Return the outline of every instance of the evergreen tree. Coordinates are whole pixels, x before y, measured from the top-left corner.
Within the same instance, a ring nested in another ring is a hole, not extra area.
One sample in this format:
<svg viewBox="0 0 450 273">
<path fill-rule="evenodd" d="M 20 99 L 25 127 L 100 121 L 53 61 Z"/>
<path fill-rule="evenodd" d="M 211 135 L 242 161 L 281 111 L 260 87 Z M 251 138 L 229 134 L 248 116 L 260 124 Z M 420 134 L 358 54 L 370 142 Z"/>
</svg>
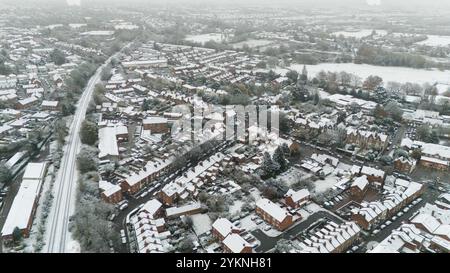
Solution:
<svg viewBox="0 0 450 273">
<path fill-rule="evenodd" d="M 273 161 L 269 153 L 267 152 L 264 153 L 262 168 L 263 171 L 265 176 L 269 176 L 270 177 L 276 174 L 279 169 L 280 169 L 280 165 L 276 162 Z"/>
<path fill-rule="evenodd" d="M 273 161 L 277 164 L 279 165 L 279 171 L 285 171 L 287 168 L 288 167 L 288 163 L 281 148 L 279 147 L 277 147 L 274 153 L 273 157 Z"/>
<path fill-rule="evenodd" d="M 22 240 L 22 234 L 21 230 L 17 227 L 15 227 L 13 231 L 12 237 L 13 235 L 13 241 L 16 243 Z"/>
<path fill-rule="evenodd" d="M 290 154 L 290 150 L 287 144 L 285 143 L 284 142 L 281 146 L 281 148 L 282 152 L 286 155 L 289 155 Z"/>
<path fill-rule="evenodd" d="M 304 81 L 306 82 L 308 78 L 308 73 L 306 67 L 306 66 L 305 64 L 302 70 L 301 77 L 300 75 L 300 80 Z"/>
<path fill-rule="evenodd" d="M 98 139 L 98 129 L 97 124 L 94 123 L 86 120 L 81 124 L 80 137 L 81 141 L 83 144 L 94 145 Z"/>
</svg>

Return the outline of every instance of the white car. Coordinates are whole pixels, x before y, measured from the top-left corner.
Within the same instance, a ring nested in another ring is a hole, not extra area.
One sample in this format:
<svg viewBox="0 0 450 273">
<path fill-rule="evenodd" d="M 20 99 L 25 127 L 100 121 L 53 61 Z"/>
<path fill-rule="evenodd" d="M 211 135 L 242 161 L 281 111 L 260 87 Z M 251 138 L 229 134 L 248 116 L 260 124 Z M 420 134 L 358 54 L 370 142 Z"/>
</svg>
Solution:
<svg viewBox="0 0 450 273">
<path fill-rule="evenodd" d="M 128 207 L 128 203 L 126 203 L 122 204 L 119 208 L 120 211 L 121 209 L 121 211 L 126 209 Z"/>
<path fill-rule="evenodd" d="M 388 221 L 387 220 L 386 225 L 391 225 L 393 223 L 390 221 Z"/>
<path fill-rule="evenodd" d="M 146 191 L 144 192 L 138 196 L 141 198 L 143 198 L 148 195 L 148 191 Z"/>
<path fill-rule="evenodd" d="M 383 224 L 379 227 L 382 229 L 386 228 L 386 226 L 387 225 Z"/>
<path fill-rule="evenodd" d="M 265 228 L 264 226 L 264 231 L 268 231 L 272 228 L 270 226 L 266 226 Z"/>
<path fill-rule="evenodd" d="M 378 234 L 380 231 L 379 229 L 375 229 L 373 232 L 374 235 Z"/>
<path fill-rule="evenodd" d="M 404 213 L 400 211 L 397 215 L 399 217 L 401 217 L 403 214 Z"/>
</svg>

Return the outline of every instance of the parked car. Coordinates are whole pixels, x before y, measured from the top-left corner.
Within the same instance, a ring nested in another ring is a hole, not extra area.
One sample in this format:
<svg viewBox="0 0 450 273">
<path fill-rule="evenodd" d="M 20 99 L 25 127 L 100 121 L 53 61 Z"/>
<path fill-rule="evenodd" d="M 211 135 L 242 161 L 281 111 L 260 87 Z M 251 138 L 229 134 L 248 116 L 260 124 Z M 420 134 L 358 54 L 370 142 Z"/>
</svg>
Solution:
<svg viewBox="0 0 450 273">
<path fill-rule="evenodd" d="M 139 195 L 139 198 L 143 198 L 148 195 L 149 192 L 147 191 L 145 191 Z"/>
<path fill-rule="evenodd" d="M 128 203 L 126 203 L 122 204 L 120 207 L 119 205 L 119 210 L 122 210 L 120 211 L 124 210 L 128 207 Z"/>
<path fill-rule="evenodd" d="M 116 219 L 116 214 L 113 213 L 113 215 L 112 213 L 108 219 L 110 221 L 114 221 L 115 217 Z"/>
</svg>

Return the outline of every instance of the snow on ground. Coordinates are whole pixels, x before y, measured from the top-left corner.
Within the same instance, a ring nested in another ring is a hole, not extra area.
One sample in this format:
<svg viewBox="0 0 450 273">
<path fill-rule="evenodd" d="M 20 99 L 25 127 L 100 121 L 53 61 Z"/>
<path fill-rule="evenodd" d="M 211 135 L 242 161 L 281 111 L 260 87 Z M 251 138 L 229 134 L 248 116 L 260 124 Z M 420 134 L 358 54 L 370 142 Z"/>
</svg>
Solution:
<svg viewBox="0 0 450 273">
<path fill-rule="evenodd" d="M 304 180 L 309 178 L 313 175 L 312 174 L 305 172 L 297 168 L 290 168 L 290 169 L 283 173 L 278 176 L 277 179 L 284 182 L 289 187 L 293 184 L 301 180 Z"/>
<path fill-rule="evenodd" d="M 185 40 L 189 41 L 203 44 L 207 42 L 212 40 L 219 43 L 226 39 L 219 33 L 208 33 L 210 34 L 191 35 L 187 35 L 185 39 Z"/>
<path fill-rule="evenodd" d="M 316 194 L 325 192 L 333 187 L 340 179 L 340 178 L 333 174 L 330 175 L 324 178 L 324 180 L 319 179 L 313 183 L 315 187 L 313 192 L 316 193 Z"/>
<path fill-rule="evenodd" d="M 79 253 L 81 252 L 81 248 L 79 243 L 71 238 L 67 244 L 67 252 L 70 253 Z"/>
<path fill-rule="evenodd" d="M 235 48 L 237 49 L 241 48 L 245 45 L 247 45 L 251 48 L 263 46 L 268 45 L 274 43 L 273 41 L 267 40 L 262 40 L 251 39 L 246 41 L 236 43 L 232 45 L 234 49 Z"/>
<path fill-rule="evenodd" d="M 258 227 L 254 221 L 250 219 L 252 218 L 250 217 L 257 215 L 254 213 L 251 214 L 239 220 L 241 223 L 241 228 L 247 230 L 247 231 L 251 231 L 257 228 Z"/>
<path fill-rule="evenodd" d="M 339 36 L 341 35 L 345 37 L 351 37 L 359 39 L 366 37 L 371 35 L 373 31 L 372 29 L 361 29 L 363 30 L 355 31 L 340 31 L 332 33 L 332 35 Z M 387 35 L 387 31 L 385 30 L 375 30 L 377 35 L 379 36 L 383 36 Z"/>
<path fill-rule="evenodd" d="M 345 71 L 356 75 L 364 79 L 371 75 L 376 75 L 382 77 L 385 85 L 386 84 L 391 81 L 395 82 L 404 83 L 409 82 L 421 84 L 428 83 L 434 84 L 435 83 L 441 83 L 440 89 L 441 93 L 447 89 L 444 87 L 450 87 L 450 71 L 418 69 L 402 67 L 378 66 L 364 64 L 344 63 L 322 63 L 315 65 L 306 65 L 309 77 L 313 77 L 322 70 L 326 71 L 337 72 Z M 289 67 L 289 69 L 295 70 L 301 73 L 304 65 L 302 64 L 294 64 Z M 277 73 L 284 74 L 289 70 L 287 69 L 279 68 L 275 70 Z"/>
<path fill-rule="evenodd" d="M 447 91 L 450 87 L 450 85 L 444 84 L 437 84 L 436 87 L 438 91 L 439 94 L 441 94 Z"/>
<path fill-rule="evenodd" d="M 261 199 L 261 192 L 257 189 L 256 188 L 252 188 L 250 191 L 250 193 L 253 197 L 255 201 L 259 201 L 257 200 Z"/>
<path fill-rule="evenodd" d="M 319 205 L 313 202 L 311 202 L 307 204 L 302 210 L 306 210 L 308 213 L 313 214 L 320 211 L 324 211 L 326 209 L 324 209 Z"/>
<path fill-rule="evenodd" d="M 339 170 L 343 171 L 350 171 L 350 170 L 352 167 L 352 165 L 347 164 L 340 162 L 339 163 L 336 168 L 338 172 Z"/>
<path fill-rule="evenodd" d="M 438 47 L 438 46 L 445 47 L 450 45 L 450 36 L 429 35 L 428 36 L 427 34 L 428 39 L 425 40 L 417 43 L 419 45 L 433 46 Z"/>
<path fill-rule="evenodd" d="M 282 232 L 272 227 L 271 225 L 264 222 L 260 225 L 259 226 L 261 231 L 267 235 L 267 236 L 272 237 L 276 237 L 283 233 Z M 264 226 L 265 228 L 266 226 L 270 226 L 271 227 L 268 231 L 264 230 Z"/>
<path fill-rule="evenodd" d="M 229 211 L 231 215 L 240 213 L 241 211 L 242 206 L 244 203 L 243 201 L 239 200 L 235 200 L 233 204 L 229 207 Z"/>
<path fill-rule="evenodd" d="M 210 219 L 208 215 L 206 214 L 193 214 L 195 215 L 191 215 L 191 217 L 193 221 L 193 228 L 195 232 L 198 236 L 207 232 L 212 229 L 211 228 L 212 224 Z"/>
<path fill-rule="evenodd" d="M 366 250 L 371 250 L 375 248 L 379 243 L 376 241 L 371 241 L 369 243 L 368 241 L 366 248 L 368 249 Z"/>
</svg>

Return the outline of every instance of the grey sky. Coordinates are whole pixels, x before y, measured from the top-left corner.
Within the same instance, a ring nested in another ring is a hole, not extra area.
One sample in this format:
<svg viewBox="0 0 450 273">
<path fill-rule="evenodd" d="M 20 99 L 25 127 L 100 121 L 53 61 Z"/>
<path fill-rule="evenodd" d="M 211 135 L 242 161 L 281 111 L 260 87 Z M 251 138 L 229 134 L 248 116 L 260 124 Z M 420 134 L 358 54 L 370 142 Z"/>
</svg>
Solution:
<svg viewBox="0 0 450 273">
<path fill-rule="evenodd" d="M 433 10 L 441 10 L 445 8 L 450 8 L 450 0 L 433 0 L 429 1 L 421 0 L 79 0 L 84 5 L 88 5 L 93 3 L 110 5 L 118 3 L 119 4 L 129 4 L 168 5 L 173 4 L 198 5 L 219 5 L 223 6 L 230 5 L 234 6 L 245 5 L 256 5 L 260 6 L 264 5 L 279 6 L 317 7 L 324 7 L 331 8 L 335 7 L 356 8 L 392 9 L 418 9 L 427 8 Z M 45 2 L 65 5 L 67 0 L 0 0 L 0 3 L 17 4 L 23 6 L 23 4 L 32 3 L 41 5 Z M 381 5 L 368 6 L 368 3 L 376 3 L 381 1 Z M 71 1 L 78 1 L 76 0 L 68 0 Z"/>
</svg>

